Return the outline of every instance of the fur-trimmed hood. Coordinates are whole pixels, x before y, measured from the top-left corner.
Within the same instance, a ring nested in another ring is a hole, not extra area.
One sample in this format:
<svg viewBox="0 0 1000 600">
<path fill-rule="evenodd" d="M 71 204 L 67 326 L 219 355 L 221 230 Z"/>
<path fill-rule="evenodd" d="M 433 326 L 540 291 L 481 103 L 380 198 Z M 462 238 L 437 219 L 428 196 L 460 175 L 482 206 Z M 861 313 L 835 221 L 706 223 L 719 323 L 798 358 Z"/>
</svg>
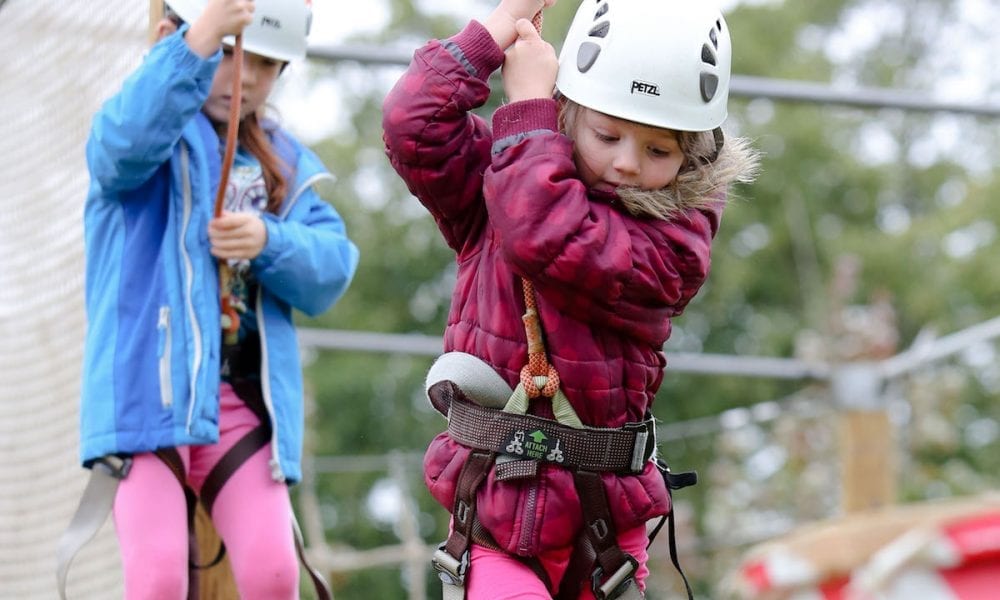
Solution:
<svg viewBox="0 0 1000 600">
<path fill-rule="evenodd" d="M 671 184 L 664 188 L 656 190 L 644 190 L 628 187 L 617 189 L 617 197 L 622 207 L 632 215 L 668 220 L 675 218 L 680 214 L 693 209 L 700 209 L 718 203 L 729 195 L 723 193 L 732 183 L 751 183 L 759 173 L 760 154 L 750 144 L 746 138 L 729 138 L 724 141 L 714 161 L 708 159 L 714 153 L 714 142 L 710 147 L 706 138 L 712 137 L 710 133 L 700 135 L 701 140 L 693 144 L 694 148 L 687 151 L 690 166 L 682 170 Z"/>
</svg>

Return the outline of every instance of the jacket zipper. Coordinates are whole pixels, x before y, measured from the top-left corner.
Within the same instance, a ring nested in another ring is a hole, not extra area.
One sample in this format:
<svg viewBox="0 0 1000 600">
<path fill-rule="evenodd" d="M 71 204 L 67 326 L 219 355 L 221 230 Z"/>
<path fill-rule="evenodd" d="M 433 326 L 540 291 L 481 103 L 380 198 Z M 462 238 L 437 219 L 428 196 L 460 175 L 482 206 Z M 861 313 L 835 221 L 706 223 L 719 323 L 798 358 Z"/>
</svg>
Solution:
<svg viewBox="0 0 1000 600">
<path fill-rule="evenodd" d="M 336 181 L 331 173 L 320 172 L 310 177 L 298 187 L 286 203 L 282 207 L 281 213 L 278 215 L 281 220 L 285 220 L 292 209 L 306 189 L 320 181 L 325 180 Z"/>
<path fill-rule="evenodd" d="M 538 482 L 533 481 L 529 483 L 523 511 L 522 528 L 519 538 L 518 549 L 521 553 L 526 554 L 532 551 L 531 544 L 533 534 L 535 519 L 535 512 L 537 508 Z"/>
<path fill-rule="evenodd" d="M 202 342 L 199 324 L 193 301 L 193 267 L 191 259 L 184 243 L 192 215 L 192 196 L 189 172 L 189 151 L 186 145 L 182 141 L 181 148 L 181 163 L 183 195 L 183 217 L 180 231 L 179 248 L 184 265 L 185 279 L 184 302 L 192 328 L 193 346 L 188 409 L 186 421 L 186 431 L 190 435 L 192 424 L 196 398 L 197 382 L 200 372 L 202 349 Z"/>
<path fill-rule="evenodd" d="M 270 385 L 269 364 L 267 346 L 267 338 L 263 308 L 263 290 L 258 286 L 255 308 L 261 349 L 260 381 L 261 385 L 261 392 L 271 425 L 271 459 L 269 465 L 271 469 L 271 476 L 274 481 L 282 482 L 285 478 L 280 461 L 280 451 L 278 443 L 278 429 L 275 417 Z"/>
<path fill-rule="evenodd" d="M 278 441 L 278 427 L 276 422 L 270 385 L 269 364 L 267 346 L 267 338 L 263 307 L 263 289 L 258 289 L 255 305 L 256 315 L 261 348 L 261 391 L 271 424 L 271 456 L 270 465 L 272 479 L 279 482 L 285 481 L 285 476 L 281 467 L 280 456 L 280 449 Z M 299 186 L 284 205 L 278 217 L 282 221 L 286 220 L 292 209 L 306 189 L 324 179 L 335 180 L 330 173 L 319 173 L 309 178 Z"/>
<path fill-rule="evenodd" d="M 164 409 L 173 406 L 173 394 L 171 372 L 171 343 L 170 306 L 160 306 L 158 323 L 159 347 L 159 376 L 161 403 Z"/>
</svg>

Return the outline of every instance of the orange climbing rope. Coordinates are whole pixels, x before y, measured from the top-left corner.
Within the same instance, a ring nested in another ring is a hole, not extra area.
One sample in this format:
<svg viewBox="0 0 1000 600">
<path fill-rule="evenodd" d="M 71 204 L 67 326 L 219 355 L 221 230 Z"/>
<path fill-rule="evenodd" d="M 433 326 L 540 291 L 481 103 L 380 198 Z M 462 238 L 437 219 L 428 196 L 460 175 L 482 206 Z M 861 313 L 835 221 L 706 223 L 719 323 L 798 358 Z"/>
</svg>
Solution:
<svg viewBox="0 0 1000 600">
<path fill-rule="evenodd" d="M 520 379 L 529 398 L 535 398 L 542 396 L 550 398 L 554 396 L 560 385 L 559 375 L 553 366 L 547 360 L 540 320 L 539 321 L 533 285 L 526 279 L 522 279 L 522 285 L 525 299 L 526 311 L 522 318 L 525 328 L 528 344 L 528 363 L 521 368 Z M 534 376 L 546 376 L 547 380 L 544 386 L 539 390 L 534 380 Z"/>
<path fill-rule="evenodd" d="M 242 98 L 242 77 L 243 53 L 242 34 L 235 37 L 232 55 L 233 65 L 233 78 L 231 92 L 229 118 L 226 134 L 226 144 L 221 169 L 219 185 L 215 199 L 213 215 L 216 219 L 222 215 L 229 176 L 234 161 L 239 127 Z M 224 331 L 229 336 L 235 336 L 239 329 L 240 318 L 232 304 L 229 290 L 232 273 L 226 260 L 219 260 L 219 283 L 221 311 Z"/>
<path fill-rule="evenodd" d="M 533 285 L 527 278 L 521 278 L 526 310 L 522 318 L 525 328 L 528 344 L 528 363 L 521 368 L 520 379 L 529 398 L 545 397 L 552 398 L 559 389 L 560 383 L 558 372 L 548 361 L 544 344 L 543 334 L 537 310 L 537 305 Z M 541 32 L 542 24 L 542 10 L 533 17 L 532 22 L 537 31 Z M 540 390 L 534 380 L 535 376 L 544 376 L 548 379 Z"/>
<path fill-rule="evenodd" d="M 538 32 L 541 33 L 542 25 L 542 12 L 540 9 L 533 18 L 532 23 L 535 27 Z"/>
<path fill-rule="evenodd" d="M 233 65 L 233 76 L 228 126 L 227 127 L 226 144 L 222 164 L 221 177 L 214 204 L 214 217 L 221 217 L 223 209 L 226 189 L 231 168 L 234 160 L 237 137 L 239 127 L 242 98 L 242 77 L 243 55 L 242 35 L 236 35 L 232 53 Z"/>
</svg>

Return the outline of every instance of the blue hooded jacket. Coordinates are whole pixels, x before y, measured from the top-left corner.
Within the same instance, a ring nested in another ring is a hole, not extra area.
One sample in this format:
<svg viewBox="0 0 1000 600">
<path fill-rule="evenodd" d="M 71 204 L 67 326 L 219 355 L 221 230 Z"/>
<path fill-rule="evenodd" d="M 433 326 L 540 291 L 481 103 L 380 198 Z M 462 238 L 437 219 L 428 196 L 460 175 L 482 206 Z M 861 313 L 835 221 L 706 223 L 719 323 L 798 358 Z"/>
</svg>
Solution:
<svg viewBox="0 0 1000 600">
<path fill-rule="evenodd" d="M 220 139 L 202 112 L 222 51 L 207 59 L 192 53 L 183 38 L 185 28 L 154 46 L 142 64 L 95 116 L 86 151 L 91 180 L 85 211 L 87 333 L 85 345 L 81 406 L 81 459 L 86 467 L 102 455 L 147 452 L 163 447 L 215 443 L 218 439 L 221 328 L 217 265 L 210 253 L 207 233 L 221 168 Z M 266 246 L 250 265 L 260 284 L 254 307 L 262 345 L 261 385 L 272 426 L 272 477 L 291 483 L 300 480 L 303 431 L 302 374 L 292 308 L 314 316 L 326 310 L 347 290 L 360 256 L 336 210 L 318 196 L 312 185 L 331 176 L 311 151 L 276 127 L 269 134 L 276 151 L 288 167 L 289 192 L 278 214 L 262 214 L 267 232 Z"/>
</svg>

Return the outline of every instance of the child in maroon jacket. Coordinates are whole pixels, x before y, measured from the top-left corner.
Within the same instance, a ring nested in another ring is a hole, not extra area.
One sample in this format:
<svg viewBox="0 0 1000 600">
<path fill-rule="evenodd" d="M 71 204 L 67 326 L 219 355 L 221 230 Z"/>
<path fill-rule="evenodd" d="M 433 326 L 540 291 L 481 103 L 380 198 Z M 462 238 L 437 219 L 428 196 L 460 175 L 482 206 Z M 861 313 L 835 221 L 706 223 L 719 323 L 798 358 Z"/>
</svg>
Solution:
<svg viewBox="0 0 1000 600">
<path fill-rule="evenodd" d="M 436 408 L 449 414 L 449 430 L 434 438 L 424 459 L 425 479 L 434 497 L 452 511 L 452 534 L 434 561 L 451 592 L 464 586 L 468 598 L 640 597 L 648 574 L 646 521 L 671 512 L 666 478 L 657 465 L 650 409 L 666 364 L 662 351 L 671 323 L 703 285 L 709 270 L 711 247 L 730 183 L 752 179 L 759 159 L 743 139 L 724 138 L 720 126 L 726 117 L 731 54 L 729 33 L 721 13 L 700 1 L 585 0 L 573 21 L 559 59 L 528 19 L 557 0 L 503 0 L 484 23 L 473 21 L 456 36 L 423 46 L 384 102 L 384 140 L 391 163 L 436 222 L 457 257 L 458 274 L 445 336 L 447 367 L 436 364 L 428 392 Z M 489 75 L 501 66 L 507 103 L 494 113 L 491 126 L 471 111 L 487 102 Z M 516 386 L 504 411 L 478 405 L 501 405 Z M 523 369 L 539 358 L 543 373 Z M 539 322 L 545 339 L 530 331 Z M 498 401 L 480 388 L 500 391 Z"/>
</svg>

